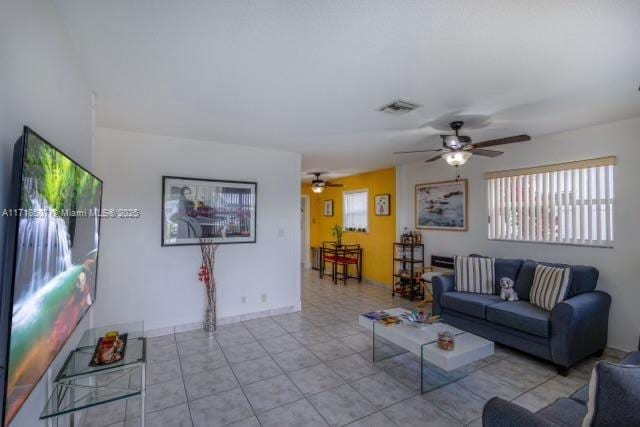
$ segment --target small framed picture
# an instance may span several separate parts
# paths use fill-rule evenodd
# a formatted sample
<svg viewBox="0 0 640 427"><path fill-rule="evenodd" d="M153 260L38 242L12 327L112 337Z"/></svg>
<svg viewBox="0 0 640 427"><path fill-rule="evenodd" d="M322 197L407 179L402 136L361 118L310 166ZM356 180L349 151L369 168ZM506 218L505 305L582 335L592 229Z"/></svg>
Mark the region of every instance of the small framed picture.
<svg viewBox="0 0 640 427"><path fill-rule="evenodd" d="M333 216L334 214L334 209L333 200L325 200L324 203L324 216Z"/></svg>
<svg viewBox="0 0 640 427"><path fill-rule="evenodd" d="M375 195L375 215L380 216L390 216L390 194L385 194L381 195Z"/></svg>

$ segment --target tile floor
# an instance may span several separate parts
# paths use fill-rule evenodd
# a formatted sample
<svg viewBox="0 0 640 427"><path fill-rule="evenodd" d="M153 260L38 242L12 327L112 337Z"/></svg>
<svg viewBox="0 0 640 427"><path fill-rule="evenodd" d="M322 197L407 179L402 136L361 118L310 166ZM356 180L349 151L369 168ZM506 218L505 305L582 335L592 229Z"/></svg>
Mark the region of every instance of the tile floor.
<svg viewBox="0 0 640 427"><path fill-rule="evenodd" d="M357 325L357 314L377 309L413 305L400 298L393 299L387 289L369 284L350 282L347 287L319 279L316 271L303 271L303 308L301 312L221 326L214 337L208 337L202 330L150 338L148 344L146 426L278 426L446 426L481 425L481 413L484 403L493 396L500 396L535 411L572 392L587 383L595 359L586 361L574 369L568 377L557 376L552 366L497 345L495 355L471 365L468 376L423 395L419 393L419 358L404 354L375 364L371 363L371 339L368 333ZM130 427L139 424L139 401L132 401L119 402L91 409L84 426Z"/></svg>

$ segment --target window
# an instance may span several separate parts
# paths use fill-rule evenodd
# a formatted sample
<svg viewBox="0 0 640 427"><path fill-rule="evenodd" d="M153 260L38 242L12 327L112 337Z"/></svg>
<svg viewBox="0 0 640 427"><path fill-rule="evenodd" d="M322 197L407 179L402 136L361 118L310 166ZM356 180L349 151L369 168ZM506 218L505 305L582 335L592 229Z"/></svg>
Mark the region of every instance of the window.
<svg viewBox="0 0 640 427"><path fill-rule="evenodd" d="M343 227L348 230L366 231L368 227L368 190L358 190L356 191L345 191L343 194Z"/></svg>
<svg viewBox="0 0 640 427"><path fill-rule="evenodd" d="M602 246L612 247L614 240L614 169L616 162L615 156L596 159L524 169L487 173L488 233L489 239Z"/></svg>

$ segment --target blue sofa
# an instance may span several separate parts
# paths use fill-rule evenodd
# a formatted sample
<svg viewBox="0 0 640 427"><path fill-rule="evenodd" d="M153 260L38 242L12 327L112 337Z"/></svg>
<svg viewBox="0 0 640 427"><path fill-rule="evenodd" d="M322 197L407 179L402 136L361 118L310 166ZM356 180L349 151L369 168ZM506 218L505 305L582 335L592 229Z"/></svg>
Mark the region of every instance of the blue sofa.
<svg viewBox="0 0 640 427"><path fill-rule="evenodd" d="M483 427L511 427L530 426L534 427L567 426L581 426L587 411L587 404L589 396L589 385L585 385L568 398L560 398L550 405L535 413L515 404L496 397L488 401L483 410ZM619 363L625 365L640 365L640 351L631 353Z"/></svg>
<svg viewBox="0 0 640 427"><path fill-rule="evenodd" d="M568 298L549 312L529 303L529 295L537 262L531 260L497 259L495 261L495 273L496 285L502 277L512 278L520 301L508 302L499 299L499 284L494 295L459 292L455 290L455 276L437 276L432 279L433 295L433 314L442 316L445 322L464 330L552 362L557 366L560 374L567 375L571 366L588 356L602 354L607 342L608 321L611 298L607 293L595 290L599 274L597 269L587 266L571 266L560 264L541 263L540 264L571 268Z"/></svg>

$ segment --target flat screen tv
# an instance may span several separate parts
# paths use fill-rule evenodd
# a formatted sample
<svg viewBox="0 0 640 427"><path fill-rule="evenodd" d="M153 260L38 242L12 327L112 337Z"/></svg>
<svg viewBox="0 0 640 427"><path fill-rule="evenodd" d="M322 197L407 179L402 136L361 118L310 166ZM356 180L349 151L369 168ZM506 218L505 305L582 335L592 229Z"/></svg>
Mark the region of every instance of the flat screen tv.
<svg viewBox="0 0 640 427"><path fill-rule="evenodd" d="M15 145L10 206L2 209L2 215L7 222L4 271L1 306L2 314L0 321L0 358L3 370L2 423L8 426L95 300L98 256L102 191L103 182L26 126L23 134Z"/></svg>

